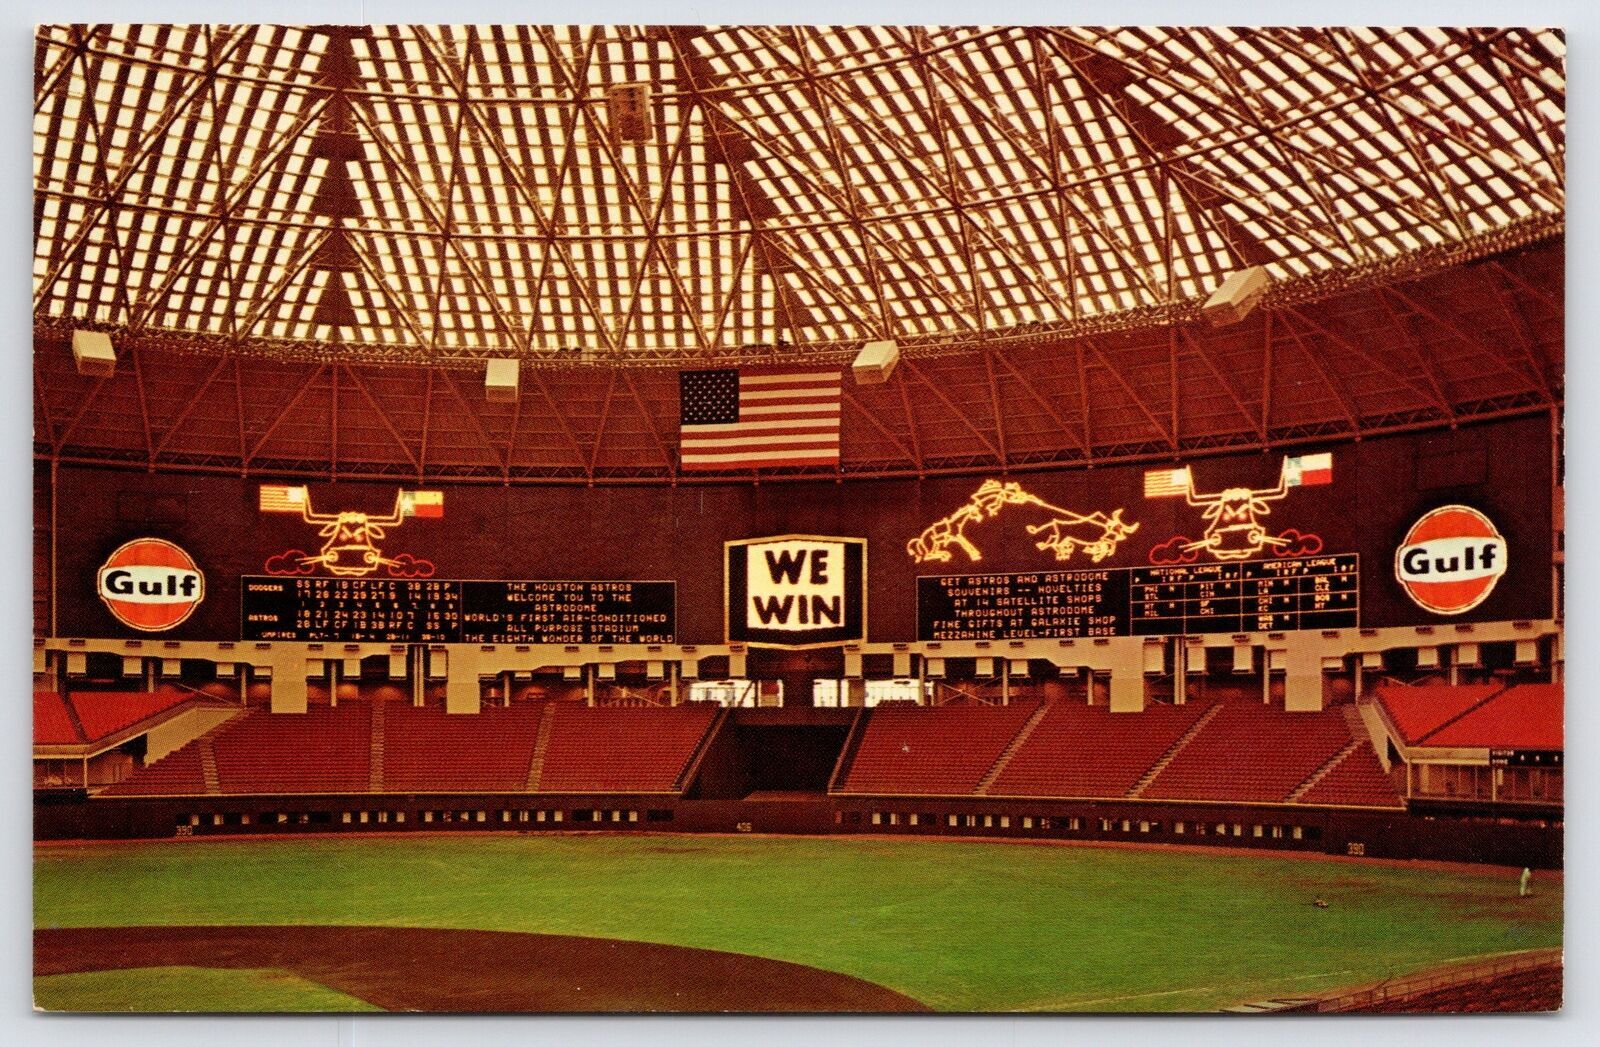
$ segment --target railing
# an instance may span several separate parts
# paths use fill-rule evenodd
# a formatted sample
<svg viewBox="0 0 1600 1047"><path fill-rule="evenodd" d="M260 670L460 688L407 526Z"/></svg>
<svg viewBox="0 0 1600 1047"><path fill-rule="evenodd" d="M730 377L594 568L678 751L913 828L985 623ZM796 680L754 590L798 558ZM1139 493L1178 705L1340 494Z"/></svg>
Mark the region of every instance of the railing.
<svg viewBox="0 0 1600 1047"><path fill-rule="evenodd" d="M996 696L979 694L943 681L935 680L929 704L936 707L950 704L963 698L973 703L995 706L1003 704Z"/></svg>
<svg viewBox="0 0 1600 1047"><path fill-rule="evenodd" d="M1520 953L1479 963L1390 979L1371 986L1315 1001L1313 1010L1325 1013L1367 1009L1384 1002L1402 1000L1438 989L1466 985L1496 977L1558 965L1562 963L1562 952L1558 948Z"/></svg>

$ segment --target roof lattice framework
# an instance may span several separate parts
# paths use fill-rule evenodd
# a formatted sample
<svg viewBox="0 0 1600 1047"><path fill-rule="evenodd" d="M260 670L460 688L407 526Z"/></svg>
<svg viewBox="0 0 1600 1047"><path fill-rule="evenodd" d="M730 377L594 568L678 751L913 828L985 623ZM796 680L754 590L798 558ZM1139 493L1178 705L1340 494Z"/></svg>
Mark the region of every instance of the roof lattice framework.
<svg viewBox="0 0 1600 1047"><path fill-rule="evenodd" d="M896 338L915 356L1137 327L1186 318L1231 270L1265 265L1284 305L1435 270L1550 237L1564 222L1564 46L1560 33L1532 30L620 27L327 27L42 26L36 46L34 309L43 332L98 326L151 346L292 359L436 362L512 354L553 363L662 362L746 353L846 356L864 339ZM648 84L648 142L624 140L612 88Z"/></svg>

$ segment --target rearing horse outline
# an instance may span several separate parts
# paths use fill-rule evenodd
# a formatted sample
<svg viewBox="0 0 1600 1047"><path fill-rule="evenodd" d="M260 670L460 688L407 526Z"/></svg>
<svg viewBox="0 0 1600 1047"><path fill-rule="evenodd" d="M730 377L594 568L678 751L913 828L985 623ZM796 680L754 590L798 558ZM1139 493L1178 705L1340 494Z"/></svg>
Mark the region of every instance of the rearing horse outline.
<svg viewBox="0 0 1600 1047"><path fill-rule="evenodd" d="M1023 490L1019 483L991 480L984 482L964 506L933 524L907 543L907 551L918 563L951 561L951 546L959 547L972 562L982 561L982 552L964 535L967 525L995 516L1007 505L1033 505L1057 514L1056 518L1039 525L1029 525L1026 529L1031 536L1045 536L1034 544L1036 549L1053 551L1056 561L1067 561L1080 550L1097 564L1115 553L1120 542L1137 531L1141 524L1123 522L1121 507L1108 515L1100 511L1084 514L1059 507ZM1087 539L1066 533L1066 529L1079 526L1099 529L1099 533Z"/></svg>

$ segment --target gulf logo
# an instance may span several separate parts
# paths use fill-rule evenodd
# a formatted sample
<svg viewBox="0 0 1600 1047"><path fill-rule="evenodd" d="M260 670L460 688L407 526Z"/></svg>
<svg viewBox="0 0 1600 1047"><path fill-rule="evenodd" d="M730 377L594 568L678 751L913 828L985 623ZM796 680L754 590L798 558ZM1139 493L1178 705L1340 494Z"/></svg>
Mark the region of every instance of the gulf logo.
<svg viewBox="0 0 1600 1047"><path fill-rule="evenodd" d="M153 538L139 538L125 543L112 553L97 573L97 593L112 614L124 624L141 631L156 632L173 628L187 619L204 598L204 576L188 553L169 541Z"/></svg>
<svg viewBox="0 0 1600 1047"><path fill-rule="evenodd" d="M1396 552L1395 575L1415 604L1441 615L1459 615L1479 605L1486 599L1508 567L1508 545L1491 520L1481 512L1468 506L1450 505L1431 510L1413 524Z"/></svg>

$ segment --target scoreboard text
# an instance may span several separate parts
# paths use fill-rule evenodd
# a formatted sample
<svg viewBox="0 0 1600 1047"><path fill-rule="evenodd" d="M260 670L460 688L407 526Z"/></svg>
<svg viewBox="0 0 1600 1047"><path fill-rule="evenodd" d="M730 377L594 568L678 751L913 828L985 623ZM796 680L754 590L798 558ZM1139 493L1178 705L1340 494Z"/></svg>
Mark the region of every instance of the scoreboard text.
<svg viewBox="0 0 1600 1047"><path fill-rule="evenodd" d="M918 638L937 641L1070 638L1254 632L1353 627L1359 625L1359 558L1356 553L1276 560L1005 575L955 575L918 578Z"/></svg>
<svg viewBox="0 0 1600 1047"><path fill-rule="evenodd" d="M672 581L467 581L455 580L247 576L242 578L242 639L327 642L585 644L674 643L676 588Z"/></svg>

